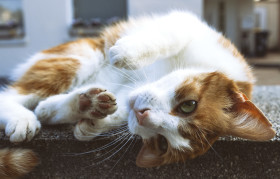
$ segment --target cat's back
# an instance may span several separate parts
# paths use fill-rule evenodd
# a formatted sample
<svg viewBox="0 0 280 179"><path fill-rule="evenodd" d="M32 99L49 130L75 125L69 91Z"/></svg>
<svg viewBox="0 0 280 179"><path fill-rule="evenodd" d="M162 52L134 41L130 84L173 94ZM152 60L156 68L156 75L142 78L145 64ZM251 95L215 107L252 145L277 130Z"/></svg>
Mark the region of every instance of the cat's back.
<svg viewBox="0 0 280 179"><path fill-rule="evenodd" d="M12 86L23 94L28 93L36 93L42 96L47 96L56 94L70 90L85 83L85 81L94 78L93 74L100 69L105 62L104 59L104 41L100 38L87 38L65 43L40 52L27 59L25 63L20 64L12 73L11 78L15 82ZM30 91L30 86L33 86L34 91Z"/></svg>

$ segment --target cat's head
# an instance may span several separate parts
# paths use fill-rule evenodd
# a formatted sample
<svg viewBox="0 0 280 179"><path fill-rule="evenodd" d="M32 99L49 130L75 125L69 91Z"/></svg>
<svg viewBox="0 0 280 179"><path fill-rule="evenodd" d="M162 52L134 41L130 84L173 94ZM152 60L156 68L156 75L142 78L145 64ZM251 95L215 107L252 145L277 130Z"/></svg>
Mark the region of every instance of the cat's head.
<svg viewBox="0 0 280 179"><path fill-rule="evenodd" d="M201 72L194 70L178 70L153 83L141 87L131 93L129 100L129 116L128 123L130 131L135 134L139 135L143 138L144 144L138 155L136 163L141 167L152 167L185 160L193 158L206 152L219 136L230 135L257 141L268 140L274 137L275 133L271 126L271 124L262 113L239 89L235 82L231 80L221 73L215 72Z"/></svg>

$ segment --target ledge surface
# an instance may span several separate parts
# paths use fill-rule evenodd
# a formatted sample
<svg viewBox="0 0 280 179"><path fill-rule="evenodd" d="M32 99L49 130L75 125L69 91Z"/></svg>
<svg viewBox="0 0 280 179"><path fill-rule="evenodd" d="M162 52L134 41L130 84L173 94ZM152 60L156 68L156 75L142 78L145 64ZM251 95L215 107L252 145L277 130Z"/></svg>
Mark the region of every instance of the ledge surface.
<svg viewBox="0 0 280 179"><path fill-rule="evenodd" d="M253 101L263 112L272 123L277 132L276 136L273 140L266 142L259 142L245 141L238 138L226 137L215 143L212 148L204 155L195 159L186 162L148 169L139 168L135 164L136 156L141 146L141 141L138 137L130 141L126 140L125 135L109 137L99 137L89 142L82 142L78 141L73 137L72 130L72 126L68 125L50 126L44 126L41 132L31 142L18 145L11 144L5 136L3 132L0 132L0 147L21 147L30 148L36 151L41 159L41 164L29 175L25 178L110 178L207 178L222 178L226 177L237 178L277 178L280 174L280 111L280 86L256 86L253 95ZM124 136L124 139L103 150L100 148L113 141L119 139ZM100 149L94 152L93 149Z"/></svg>

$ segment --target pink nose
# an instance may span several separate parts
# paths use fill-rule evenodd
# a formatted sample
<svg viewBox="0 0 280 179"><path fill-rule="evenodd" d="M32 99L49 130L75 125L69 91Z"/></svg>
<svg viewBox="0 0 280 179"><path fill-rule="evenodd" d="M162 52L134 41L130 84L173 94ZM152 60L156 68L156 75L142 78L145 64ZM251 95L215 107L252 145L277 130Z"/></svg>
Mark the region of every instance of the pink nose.
<svg viewBox="0 0 280 179"><path fill-rule="evenodd" d="M148 117L149 113L149 110L151 109L145 109L141 110L135 110L136 117L138 121L139 125L143 125L143 123L144 119Z"/></svg>

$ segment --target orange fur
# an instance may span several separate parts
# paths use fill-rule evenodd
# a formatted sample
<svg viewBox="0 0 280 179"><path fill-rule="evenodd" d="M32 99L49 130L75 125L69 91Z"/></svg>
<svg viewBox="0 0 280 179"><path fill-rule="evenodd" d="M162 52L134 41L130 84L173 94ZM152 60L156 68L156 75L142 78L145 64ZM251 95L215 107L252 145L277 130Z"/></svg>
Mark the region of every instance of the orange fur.
<svg viewBox="0 0 280 179"><path fill-rule="evenodd" d="M18 150L12 149L1 149L0 152L0 178L15 178L20 177L30 172L33 168L39 164L39 161L36 155L31 150L21 149L16 149Z"/></svg>
<svg viewBox="0 0 280 179"><path fill-rule="evenodd" d="M179 85L175 91L176 97L175 95L175 100L177 101L183 101L190 97L195 100L197 100L199 96L199 91L200 85L199 81L201 81L201 76L197 77L193 77L190 82L190 79L186 79L184 82ZM192 96L188 96L191 94L192 94ZM181 102L177 102L179 103Z"/></svg>
<svg viewBox="0 0 280 179"><path fill-rule="evenodd" d="M103 38L83 38L85 39L81 39L74 41L68 42L57 46L43 51L41 52L48 54L60 55L65 56L65 55L69 56L70 55L85 56L89 56L89 55L87 51L85 51L85 46L87 46L95 50L97 49L102 51L104 55L104 42Z"/></svg>
<svg viewBox="0 0 280 179"><path fill-rule="evenodd" d="M46 97L64 92L69 88L73 81L80 64L78 60L71 58L54 58L48 59L41 60L36 63L17 81L12 86L21 94L35 94L41 97Z"/></svg>
<svg viewBox="0 0 280 179"><path fill-rule="evenodd" d="M236 81L236 84L241 92L243 93L250 99L252 98L253 84L251 83L246 82Z"/></svg>

